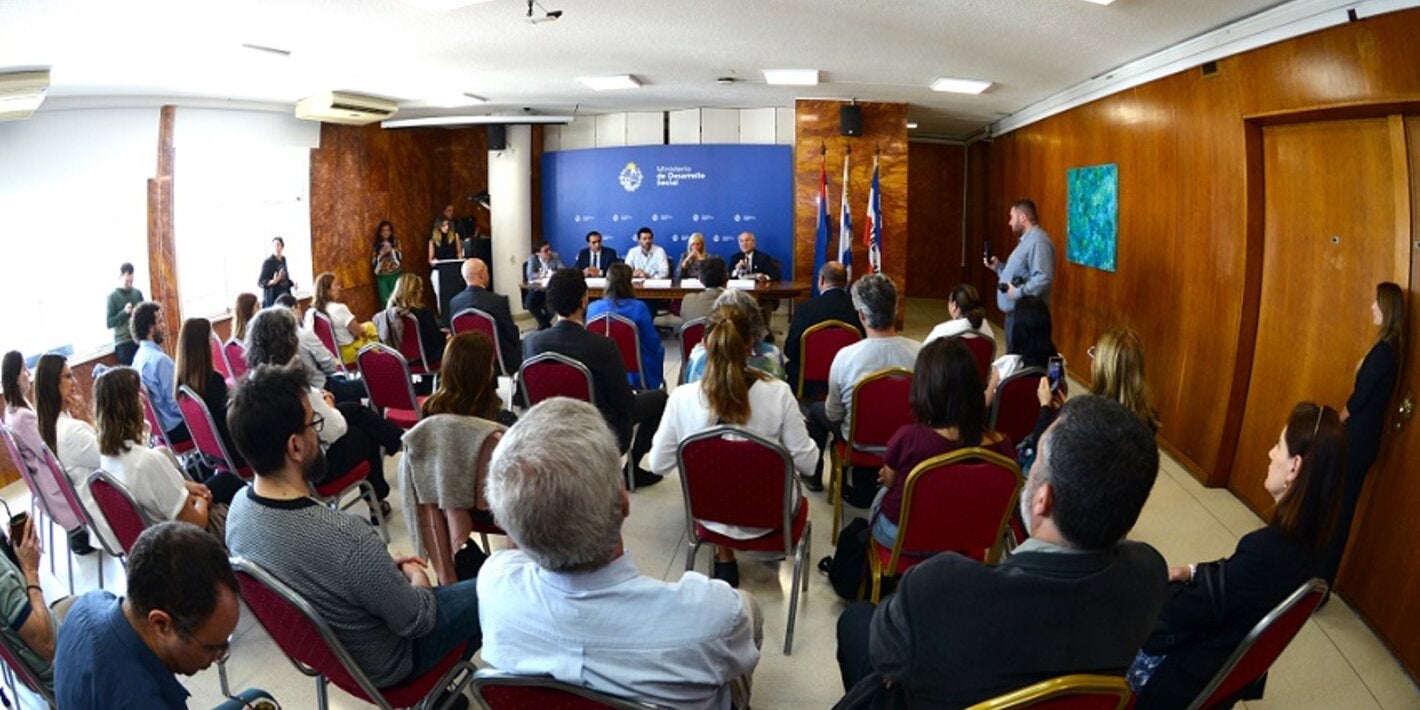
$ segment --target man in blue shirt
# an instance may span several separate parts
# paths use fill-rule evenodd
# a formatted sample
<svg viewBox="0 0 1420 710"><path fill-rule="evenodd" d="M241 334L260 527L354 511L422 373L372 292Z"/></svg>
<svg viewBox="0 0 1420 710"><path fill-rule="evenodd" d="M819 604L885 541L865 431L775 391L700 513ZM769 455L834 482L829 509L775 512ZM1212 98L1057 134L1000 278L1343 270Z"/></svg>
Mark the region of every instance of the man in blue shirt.
<svg viewBox="0 0 1420 710"><path fill-rule="evenodd" d="M1023 296L1037 296L1048 304L1054 277L1055 250L1049 235L1039 227L1035 202L1024 198L1014 203L1010 210L1008 224L1013 233L1021 239L1004 264L994 256L984 261L986 266L996 272L999 282L997 297L998 308L1006 315L1005 327L1008 352L1012 341L1015 303Z"/></svg>
<svg viewBox="0 0 1420 710"><path fill-rule="evenodd" d="M138 349L133 359L133 367L138 371L148 398L170 443L179 443L189 441L191 437L183 420L175 398L175 362L159 347L165 338L166 326L159 303L146 301L134 308L131 321L131 328L134 339L138 342Z"/></svg>

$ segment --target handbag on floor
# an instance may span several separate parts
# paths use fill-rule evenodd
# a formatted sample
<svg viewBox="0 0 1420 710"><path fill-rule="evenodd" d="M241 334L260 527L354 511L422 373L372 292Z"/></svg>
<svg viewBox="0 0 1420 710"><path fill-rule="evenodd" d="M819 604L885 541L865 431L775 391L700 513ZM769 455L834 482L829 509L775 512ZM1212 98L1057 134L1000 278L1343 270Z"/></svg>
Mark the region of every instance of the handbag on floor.
<svg viewBox="0 0 1420 710"><path fill-rule="evenodd" d="M865 580L868 573L868 562L867 555L870 532L868 522L863 518L854 518L840 533L834 555L821 562L819 567L826 568L831 585L837 594L851 602L861 599Z"/></svg>

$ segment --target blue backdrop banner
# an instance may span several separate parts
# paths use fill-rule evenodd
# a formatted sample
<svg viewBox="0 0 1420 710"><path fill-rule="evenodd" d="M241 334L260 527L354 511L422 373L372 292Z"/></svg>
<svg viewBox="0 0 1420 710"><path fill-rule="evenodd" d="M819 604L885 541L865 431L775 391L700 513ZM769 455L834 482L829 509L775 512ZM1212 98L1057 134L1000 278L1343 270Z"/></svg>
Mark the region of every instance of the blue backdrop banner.
<svg viewBox="0 0 1420 710"><path fill-rule="evenodd" d="M786 277L792 273L793 241L793 170L792 147L776 145L665 145L545 152L542 164L543 227L545 236L566 265L571 266L589 231L596 230L604 236L604 244L623 256L635 245L635 233L642 225L653 229L656 244L665 249L673 267L679 263L692 233L704 234L707 252L728 259L738 251L737 237L746 230L757 236L757 248L780 260Z"/></svg>

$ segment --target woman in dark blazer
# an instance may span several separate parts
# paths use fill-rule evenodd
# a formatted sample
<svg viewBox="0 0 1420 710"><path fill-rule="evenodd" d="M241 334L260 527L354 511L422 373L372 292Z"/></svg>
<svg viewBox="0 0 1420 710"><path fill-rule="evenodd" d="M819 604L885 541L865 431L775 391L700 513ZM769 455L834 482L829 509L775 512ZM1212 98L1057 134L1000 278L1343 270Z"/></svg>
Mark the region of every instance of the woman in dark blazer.
<svg viewBox="0 0 1420 710"><path fill-rule="evenodd" d="M1305 401L1294 408L1277 443L1269 453L1270 463L1264 485L1276 502L1270 524L1241 538L1233 556L1214 562L1170 568L1171 592L1153 632L1127 675L1138 696L1137 708L1184 708L1200 693L1257 622L1309 579L1322 575L1325 549L1334 528L1346 455L1346 437L1337 411ZM1243 691L1244 700L1261 697L1261 682Z"/></svg>

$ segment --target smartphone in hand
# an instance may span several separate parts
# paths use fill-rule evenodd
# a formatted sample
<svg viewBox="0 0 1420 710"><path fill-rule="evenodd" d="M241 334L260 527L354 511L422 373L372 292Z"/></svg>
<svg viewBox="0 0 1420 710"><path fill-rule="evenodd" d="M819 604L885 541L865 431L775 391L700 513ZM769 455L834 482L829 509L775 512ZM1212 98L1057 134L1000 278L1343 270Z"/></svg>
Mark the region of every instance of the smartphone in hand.
<svg viewBox="0 0 1420 710"><path fill-rule="evenodd" d="M1062 391L1065 374L1065 362L1063 357L1055 356L1048 359L1047 374L1051 391L1057 393Z"/></svg>
<svg viewBox="0 0 1420 710"><path fill-rule="evenodd" d="M30 520L28 512L22 511L11 517L9 531L12 545L18 545L25 537L26 529L30 524Z"/></svg>

